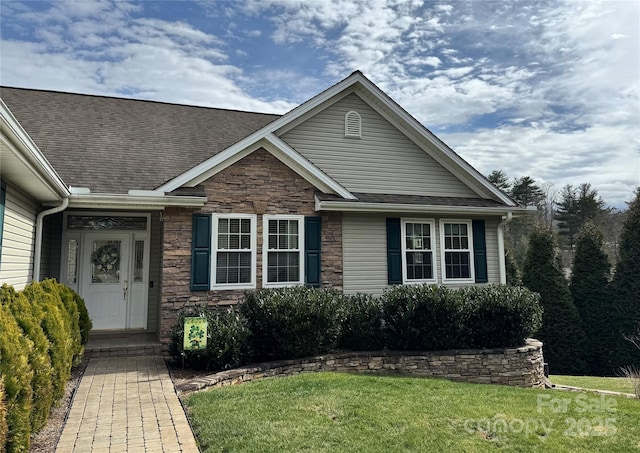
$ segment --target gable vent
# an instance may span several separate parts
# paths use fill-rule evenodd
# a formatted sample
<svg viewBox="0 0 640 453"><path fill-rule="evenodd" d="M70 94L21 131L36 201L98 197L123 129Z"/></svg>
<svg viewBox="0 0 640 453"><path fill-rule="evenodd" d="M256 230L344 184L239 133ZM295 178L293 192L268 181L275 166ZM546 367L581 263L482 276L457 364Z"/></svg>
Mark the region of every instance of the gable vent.
<svg viewBox="0 0 640 453"><path fill-rule="evenodd" d="M350 137L361 138L361 118L358 112L354 111L349 111L345 116L345 137Z"/></svg>

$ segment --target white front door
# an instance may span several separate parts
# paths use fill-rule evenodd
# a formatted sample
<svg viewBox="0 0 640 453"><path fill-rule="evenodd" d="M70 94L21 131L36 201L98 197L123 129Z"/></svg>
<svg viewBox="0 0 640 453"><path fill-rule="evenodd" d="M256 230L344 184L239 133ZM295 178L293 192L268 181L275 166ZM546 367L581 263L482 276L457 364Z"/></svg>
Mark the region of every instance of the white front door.
<svg viewBox="0 0 640 453"><path fill-rule="evenodd" d="M131 254L131 235L126 233L104 232L100 233L86 233L84 238L83 261L82 296L86 303L95 330L123 329L127 328L127 318L129 294Z"/></svg>

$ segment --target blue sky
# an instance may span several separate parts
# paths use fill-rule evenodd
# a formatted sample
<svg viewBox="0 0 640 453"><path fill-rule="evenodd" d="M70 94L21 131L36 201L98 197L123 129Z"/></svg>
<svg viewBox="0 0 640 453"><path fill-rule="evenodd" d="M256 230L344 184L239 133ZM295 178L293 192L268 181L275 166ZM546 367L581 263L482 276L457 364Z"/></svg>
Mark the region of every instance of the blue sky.
<svg viewBox="0 0 640 453"><path fill-rule="evenodd" d="M3 85L117 96L254 111L284 113L358 69L485 175L499 168L511 176L530 175L552 194L567 184L592 183L609 205L624 207L640 181L640 1L498 1L452 1L448 2L315 0L307 1L60 1L52 2L3 0L0 4L0 81Z"/></svg>

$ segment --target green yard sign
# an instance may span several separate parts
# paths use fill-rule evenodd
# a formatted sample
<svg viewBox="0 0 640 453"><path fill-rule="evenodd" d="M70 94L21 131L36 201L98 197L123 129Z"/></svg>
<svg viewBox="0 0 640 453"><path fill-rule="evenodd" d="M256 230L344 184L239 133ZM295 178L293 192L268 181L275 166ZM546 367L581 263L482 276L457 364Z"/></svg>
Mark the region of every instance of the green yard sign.
<svg viewBox="0 0 640 453"><path fill-rule="evenodd" d="M200 350L206 348L207 340L207 320L203 317L186 317L184 324L184 339L183 350Z"/></svg>

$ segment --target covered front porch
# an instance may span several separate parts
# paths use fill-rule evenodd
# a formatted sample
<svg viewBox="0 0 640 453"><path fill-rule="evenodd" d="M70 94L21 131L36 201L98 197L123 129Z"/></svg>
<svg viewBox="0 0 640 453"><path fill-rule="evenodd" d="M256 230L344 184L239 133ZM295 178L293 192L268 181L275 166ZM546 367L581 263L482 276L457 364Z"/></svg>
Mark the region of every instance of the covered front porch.
<svg viewBox="0 0 640 453"><path fill-rule="evenodd" d="M132 346L148 347L150 343L158 342L161 283L162 211L127 211L68 210L45 218L40 273L41 278L54 278L70 287L84 298L93 326L89 349L101 351L110 351L114 345L122 346L128 343Z"/></svg>

